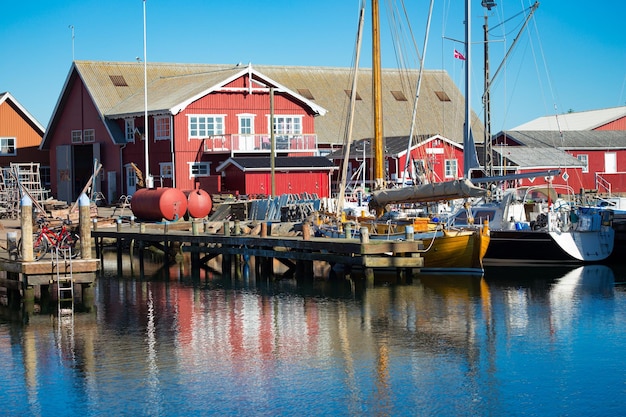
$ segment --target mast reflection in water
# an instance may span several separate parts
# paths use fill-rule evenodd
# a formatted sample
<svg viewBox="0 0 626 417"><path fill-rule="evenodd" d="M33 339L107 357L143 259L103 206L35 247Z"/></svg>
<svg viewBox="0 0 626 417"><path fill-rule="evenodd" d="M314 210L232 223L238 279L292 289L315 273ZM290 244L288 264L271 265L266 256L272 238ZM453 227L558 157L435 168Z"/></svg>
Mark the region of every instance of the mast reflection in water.
<svg viewBox="0 0 626 417"><path fill-rule="evenodd" d="M144 279L139 279L126 257L122 276L111 270L98 280L95 311L75 314L70 321L37 314L0 322L0 397L5 415L13 415L363 415L618 415L626 401L626 359L619 353L626 344L626 296L623 273L604 265L575 268L488 268L484 278L440 275L418 276L407 285L379 285L367 290L347 281L301 284L291 281L229 279L207 272L192 280L184 263L162 271L155 265L146 266Z"/></svg>

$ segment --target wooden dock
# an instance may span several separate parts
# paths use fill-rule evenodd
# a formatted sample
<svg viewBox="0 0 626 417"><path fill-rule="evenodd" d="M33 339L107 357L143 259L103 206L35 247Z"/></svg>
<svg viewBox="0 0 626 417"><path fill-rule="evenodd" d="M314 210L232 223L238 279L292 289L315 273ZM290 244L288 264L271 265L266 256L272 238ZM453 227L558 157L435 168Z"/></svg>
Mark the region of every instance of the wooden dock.
<svg viewBox="0 0 626 417"><path fill-rule="evenodd" d="M130 244L138 244L140 248L151 245L157 246L164 251L179 250L190 253L192 258L192 268L202 266L219 255L224 269L229 269L233 256L240 256L246 259L253 256L256 260L255 265L261 273L273 275L270 262L275 258L292 270L312 271L312 262L320 261L362 270L366 279L373 280L374 271L382 269L407 271L423 267L423 259L419 253L423 246L421 241L408 241L353 239L315 237L303 232L302 236L272 236L262 232L258 235L244 235L239 233L236 222L227 222L222 234L206 233L188 225L186 229L180 230L180 224L174 228L167 224L147 227L141 224L130 225L126 224L111 228L92 230L92 236L95 240L97 256L102 252L105 242L115 241L119 253ZM305 277L313 279L312 274L306 273ZM298 278L304 277L298 273Z"/></svg>

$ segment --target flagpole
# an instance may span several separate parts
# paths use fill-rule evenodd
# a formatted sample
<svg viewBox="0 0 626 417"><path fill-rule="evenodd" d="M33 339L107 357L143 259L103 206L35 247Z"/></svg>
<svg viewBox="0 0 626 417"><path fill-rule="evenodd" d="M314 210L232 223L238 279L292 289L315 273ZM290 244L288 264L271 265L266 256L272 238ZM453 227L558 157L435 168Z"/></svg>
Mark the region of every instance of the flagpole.
<svg viewBox="0 0 626 417"><path fill-rule="evenodd" d="M147 51L146 30L146 0L143 0L143 34L144 52L143 50L144 58L144 132L145 168L145 184L146 188L153 188L153 179L150 174L149 159L149 132L148 109L147 86L147 56L146 49Z"/></svg>

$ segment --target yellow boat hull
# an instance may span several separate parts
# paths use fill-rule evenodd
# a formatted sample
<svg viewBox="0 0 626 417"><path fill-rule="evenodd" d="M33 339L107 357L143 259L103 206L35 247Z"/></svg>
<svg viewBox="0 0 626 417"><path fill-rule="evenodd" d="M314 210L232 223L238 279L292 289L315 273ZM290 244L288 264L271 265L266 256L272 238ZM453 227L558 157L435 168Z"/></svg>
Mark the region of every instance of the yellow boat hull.
<svg viewBox="0 0 626 417"><path fill-rule="evenodd" d="M482 229L476 229L474 230L444 230L443 235L438 237L432 242L432 246L422 254L424 261L424 269L433 269L467 271L483 271L483 259L487 250L490 241L489 232Z"/></svg>

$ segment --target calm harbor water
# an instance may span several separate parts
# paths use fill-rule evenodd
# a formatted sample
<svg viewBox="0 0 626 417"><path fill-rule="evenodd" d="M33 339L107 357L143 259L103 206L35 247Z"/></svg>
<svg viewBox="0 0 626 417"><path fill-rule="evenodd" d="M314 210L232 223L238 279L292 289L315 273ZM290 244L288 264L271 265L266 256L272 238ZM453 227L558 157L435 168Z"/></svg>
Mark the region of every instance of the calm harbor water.
<svg viewBox="0 0 626 417"><path fill-rule="evenodd" d="M571 268L488 268L483 277L433 275L415 277L411 284L378 285L367 290L346 282L320 282L301 286L292 281L273 282L222 278L209 272L194 280L182 264L164 271L145 270L152 277L141 279L126 267L121 276L105 261L105 275L98 280L94 309L59 320L47 313L0 319L0 416L112 416L245 415L256 416L299 415L363 416L368 415L540 416L544 415L603 416L624 414L626 391L626 273L606 265Z"/></svg>

